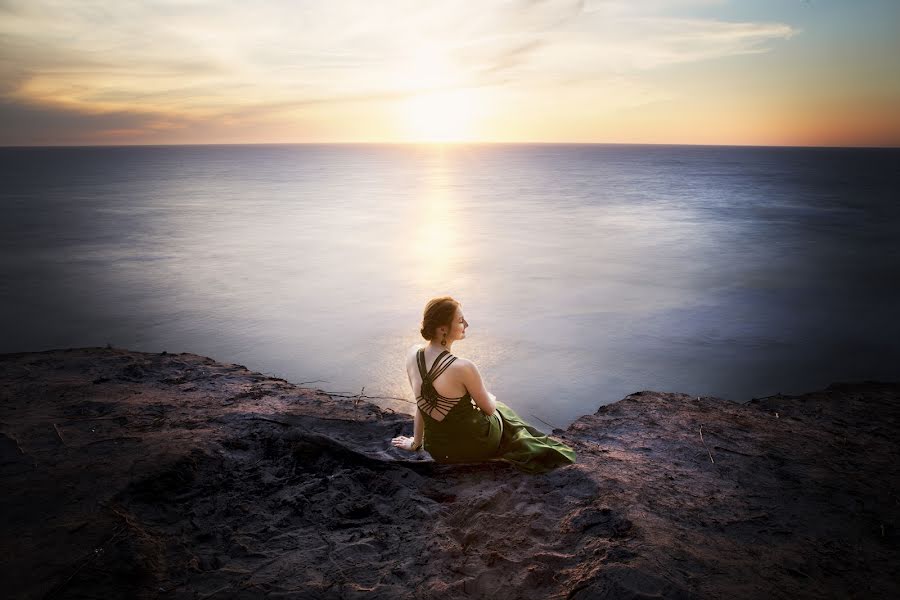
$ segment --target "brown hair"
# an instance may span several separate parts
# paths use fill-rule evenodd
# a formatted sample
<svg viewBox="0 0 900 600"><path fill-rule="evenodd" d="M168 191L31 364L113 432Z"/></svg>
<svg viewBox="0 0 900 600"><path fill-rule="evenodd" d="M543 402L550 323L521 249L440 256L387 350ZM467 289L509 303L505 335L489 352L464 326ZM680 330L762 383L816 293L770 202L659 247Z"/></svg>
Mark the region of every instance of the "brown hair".
<svg viewBox="0 0 900 600"><path fill-rule="evenodd" d="M459 302L449 296L434 298L428 302L425 308L420 332L424 339L431 340L435 337L437 328L445 325L451 327Z"/></svg>

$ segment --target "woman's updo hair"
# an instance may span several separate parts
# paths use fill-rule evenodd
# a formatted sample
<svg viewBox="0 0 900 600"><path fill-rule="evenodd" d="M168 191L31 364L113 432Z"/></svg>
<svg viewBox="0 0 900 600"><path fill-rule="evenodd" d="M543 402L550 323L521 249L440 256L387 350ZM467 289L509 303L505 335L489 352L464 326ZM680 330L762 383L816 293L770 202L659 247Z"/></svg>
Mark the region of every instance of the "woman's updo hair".
<svg viewBox="0 0 900 600"><path fill-rule="evenodd" d="M423 338L430 341L435 337L438 327L445 326L451 327L459 302L449 296L445 296L432 299L427 304L424 311L422 326L420 332Z"/></svg>

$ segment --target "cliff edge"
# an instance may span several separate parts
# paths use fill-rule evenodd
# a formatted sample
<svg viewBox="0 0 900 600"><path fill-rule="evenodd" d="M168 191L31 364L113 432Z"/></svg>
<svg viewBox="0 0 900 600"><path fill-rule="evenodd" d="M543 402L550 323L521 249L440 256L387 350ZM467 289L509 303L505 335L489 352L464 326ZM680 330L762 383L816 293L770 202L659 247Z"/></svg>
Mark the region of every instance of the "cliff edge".
<svg viewBox="0 0 900 600"><path fill-rule="evenodd" d="M519 473L505 463L447 466L389 446L392 437L413 432L411 417L192 354L144 353L104 347L0 355L0 545L4 591L12 598L466 598L853 598L898 597L900 486L900 383L838 383L802 396L776 396L740 404L723 399L647 391L634 393L551 433L577 450L577 463L537 477Z"/></svg>

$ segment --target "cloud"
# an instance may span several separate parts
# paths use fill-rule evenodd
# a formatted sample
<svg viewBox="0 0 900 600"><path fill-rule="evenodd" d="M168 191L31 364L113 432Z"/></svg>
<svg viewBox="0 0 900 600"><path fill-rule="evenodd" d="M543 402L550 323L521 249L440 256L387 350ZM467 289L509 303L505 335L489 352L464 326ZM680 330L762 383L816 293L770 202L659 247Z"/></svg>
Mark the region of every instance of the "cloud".
<svg viewBox="0 0 900 600"><path fill-rule="evenodd" d="M611 20L597 18L598 13L591 13L570 30L552 32L543 61L535 61L532 68L549 70L562 68L568 71L587 72L635 72L680 63L686 63L768 51L773 41L790 38L796 31L789 26L778 23L740 23L703 19L689 19L666 17L630 17Z"/></svg>
<svg viewBox="0 0 900 600"><path fill-rule="evenodd" d="M508 0L477 3L449 2L424 3L412 0L293 2L288 0L248 3L235 0L161 0L109 2L105 0L1 0L0 5L0 96L6 105L83 114L139 115L147 123L274 115L306 106L400 98L411 93L444 88L508 86L537 89L554 83L640 76L640 72L673 64L767 51L773 42L791 37L796 31L783 23L731 22L663 15L685 7L716 4L708 0L655 0L646 2L559 0ZM145 125L115 128L125 132Z"/></svg>
<svg viewBox="0 0 900 600"><path fill-rule="evenodd" d="M44 145L93 143L150 134L184 128L189 124L166 116L137 113L125 111L96 114L87 114L56 109L28 106L0 101L0 129L3 145Z"/></svg>

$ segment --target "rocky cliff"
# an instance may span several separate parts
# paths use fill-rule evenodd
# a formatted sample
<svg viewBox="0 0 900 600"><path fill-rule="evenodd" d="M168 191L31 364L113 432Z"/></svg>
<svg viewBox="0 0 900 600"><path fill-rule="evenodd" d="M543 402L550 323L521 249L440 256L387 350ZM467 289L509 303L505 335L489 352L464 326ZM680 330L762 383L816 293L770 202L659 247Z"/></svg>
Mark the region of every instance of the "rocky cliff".
<svg viewBox="0 0 900 600"><path fill-rule="evenodd" d="M578 462L542 476L527 476L502 463L454 466L434 464L425 453L412 454L390 447L390 437L412 434L411 417L192 354L148 354L104 347L0 355L0 543L4 592L13 598L464 598L898 598L900 488L898 383L837 383L803 396L777 396L741 404L722 399L647 391L634 393L551 433L577 450Z"/></svg>

